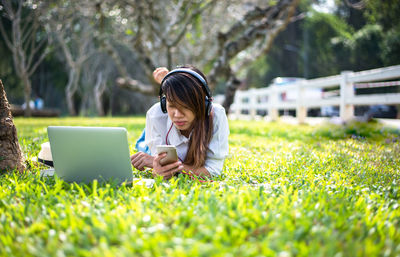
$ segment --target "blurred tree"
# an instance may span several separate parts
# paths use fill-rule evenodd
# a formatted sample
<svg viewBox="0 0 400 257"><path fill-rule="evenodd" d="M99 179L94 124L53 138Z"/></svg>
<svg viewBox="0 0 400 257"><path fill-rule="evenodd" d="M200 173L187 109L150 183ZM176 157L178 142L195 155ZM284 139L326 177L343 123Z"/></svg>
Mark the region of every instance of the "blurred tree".
<svg viewBox="0 0 400 257"><path fill-rule="evenodd" d="M362 0L364 1L352 1L347 0L343 1L337 1L338 7L335 13L337 17L345 19L353 32L350 38L343 38L339 39L343 44L341 49L346 48L345 52L350 56L348 64L346 68L352 70L363 70L382 67L383 66L395 65L400 63L400 19L398 13L400 10L400 2L392 0L384 1Z"/></svg>
<svg viewBox="0 0 400 257"><path fill-rule="evenodd" d="M103 27L101 38L104 47L113 59L122 76L117 80L120 86L134 91L152 95L157 94L159 85L154 82L152 78L152 72L158 66L166 66L170 68L176 63L181 63L184 58L188 59L188 54L197 55L192 46L187 52L185 45L182 41L186 41L187 31L193 28L193 24L205 10L209 9L215 1L206 0L196 1L183 0L179 1L139 1L135 0L127 1L115 0L97 5L97 12L103 22L105 21L111 28L114 33L110 35L108 32L110 28L106 26ZM145 77L140 79L133 79L124 62L123 58L117 50L116 43L123 44L134 51L135 55L142 65ZM179 53L177 50L179 44Z"/></svg>
<svg viewBox="0 0 400 257"><path fill-rule="evenodd" d="M302 29L307 31L309 35L308 44L308 48L313 50L308 52L308 58L311 60L309 64L309 78L328 76L338 74L342 70L347 68L346 65L350 60L345 48L340 48L340 46L346 47L352 35L352 29L341 19L333 14L313 12L304 21ZM337 44L340 42L344 42L341 44ZM306 47L304 44L302 47Z"/></svg>
<svg viewBox="0 0 400 257"><path fill-rule="evenodd" d="M336 0L335 3L335 8L333 13L336 17L340 17L344 22L354 30L356 31L360 29L367 24L367 21L364 14L365 12L365 0Z"/></svg>
<svg viewBox="0 0 400 257"><path fill-rule="evenodd" d="M295 0L291 1L280 1L273 5L272 4L263 8L257 7L247 12L242 19L231 26L227 32L218 34L218 51L212 69L209 73L209 78L211 82L215 82L219 76L227 81L225 93L225 100L223 105L228 113L230 106L233 102L235 93L237 89L242 83L237 77L237 73L241 68L257 59L260 56L266 54L269 50L275 37L286 27L294 13L295 9L299 2ZM236 62L234 67L231 66L231 62Z"/></svg>
<svg viewBox="0 0 400 257"><path fill-rule="evenodd" d="M97 49L95 53L87 60L83 66L82 71L81 93L82 97L80 111L80 115L87 115L93 111L96 115L100 116L104 116L105 114L104 100L103 97L108 88L107 85L109 83L110 77L116 78L117 75L115 65L110 61L110 57L106 54L102 52Z"/></svg>
<svg viewBox="0 0 400 257"><path fill-rule="evenodd" d="M170 68L177 64L193 63L207 73L212 89L216 83L224 85L224 81L230 81L227 100L232 100L234 92L239 83L236 74L259 56L265 53L276 34L285 27L295 5L299 0L268 1L258 0L250 0L245 3L239 0L221 1L202 0L154 1L124 0L112 0L104 2L58 0L48 4L48 8L43 10L41 18L46 21L47 32L61 48L63 55L62 61L67 65L68 80L65 92L69 113L75 116L78 102L80 102L81 113L92 106L89 94L96 95L98 100L105 91L104 83L107 79L102 65L96 65L98 61L118 69L120 77L117 81L119 85L134 91L156 96L159 86L152 79L152 72L156 66L166 66ZM94 74L89 67L101 67ZM93 53L100 55L107 53L101 59L94 57ZM113 79L115 73L113 72L109 79ZM96 100L98 106L100 111L100 102ZM52 58L61 55L55 54Z"/></svg>
<svg viewBox="0 0 400 257"><path fill-rule="evenodd" d="M382 53L382 43L384 39L382 28L380 25L372 25L368 24L354 34L351 40L351 45L350 45L353 58L352 59L352 65L353 70L365 70L382 67L383 66Z"/></svg>
<svg viewBox="0 0 400 257"><path fill-rule="evenodd" d="M394 27L387 31L383 31L382 36L381 56L384 66L396 65L400 64L400 24L396 24Z"/></svg>
<svg viewBox="0 0 400 257"><path fill-rule="evenodd" d="M74 1L59 1L57 5L53 5L48 14L47 25L49 32L56 40L61 47L65 60L68 73L68 81L65 90L66 99L69 115L73 116L77 114L74 97L78 90L83 64L95 51L93 44L94 36L93 37L94 29L92 22L90 9L91 5L91 1L82 1L78 2Z"/></svg>
<svg viewBox="0 0 400 257"><path fill-rule="evenodd" d="M124 65L117 65L120 69L123 77L118 80L119 84L136 91L149 94L157 94L159 86L152 79L152 72L155 67L164 65L171 68L173 63L181 63L197 61L203 65L196 65L205 71L208 75L211 88L213 88L219 79L228 81L225 88L226 101L224 106L228 112L236 90L241 81L236 76L237 72L259 56L266 53L276 35L287 25L299 0L266 1L248 1L253 3L245 5L239 1L209 1L205 0L191 1L186 0L166 2L162 1L122 1L114 0L101 5L101 15L107 18L114 16L116 23L113 31L119 31L124 40L133 46L146 72L148 83L135 80L128 76ZM116 63L123 63L118 60L118 54L113 54ZM108 44L111 53L113 48L112 44ZM236 16L230 19L229 15ZM205 10L209 11L203 16ZM227 8L231 12L226 12ZM121 9L122 4L125 8Z"/></svg>
<svg viewBox="0 0 400 257"><path fill-rule="evenodd" d="M13 60L12 55L3 39L2 35L0 38L0 78L4 81L6 85L4 85L5 89L8 94L8 99L10 103L14 103L17 101L22 104L24 100L23 87L21 91L22 86L18 78L15 73L13 66ZM3 26L7 34L11 33L11 26ZM8 20L0 16L0 19L4 19L7 24Z"/></svg>
<svg viewBox="0 0 400 257"><path fill-rule="evenodd" d="M290 23L286 29L277 36L268 54L263 56L249 68L250 73L246 76L250 87L264 87L270 83L272 79L279 76L284 77L299 77L310 78L333 75L339 73L341 68L348 63L348 55L346 55L347 48L342 47L342 43L347 45L348 40L351 36L351 28L341 19L332 14L316 12L311 6L309 1L303 1L296 13L296 17L301 17Z"/></svg>
<svg viewBox="0 0 400 257"><path fill-rule="evenodd" d="M303 0L299 6L298 12L308 14L303 19L288 25L287 29L278 35L268 55L264 56L250 67L247 80L251 87L260 87L264 86L277 76L290 76L310 78L320 77L338 74L343 70L352 70L356 71L376 68L400 63L400 33L399 18L397 14L400 10L400 1L374 1L370 0L360 1L341 0L336 2L336 7L325 13L316 11L312 1Z"/></svg>
<svg viewBox="0 0 400 257"><path fill-rule="evenodd" d="M377 1L369 0L365 0L365 10L364 14L370 24L377 24L381 25L382 29L382 47L380 53L384 66L392 65L400 64L400 2L396 0Z"/></svg>
<svg viewBox="0 0 400 257"><path fill-rule="evenodd" d="M384 66L395 65L399 65L400 63L400 2L396 0L375 1L371 0L364 0L365 2L366 10L365 14L370 24L379 24L382 28L380 41L380 52L374 54L380 54L381 59ZM397 118L400 118L400 105L397 105ZM397 92L400 92L400 88L397 86Z"/></svg>
<svg viewBox="0 0 400 257"><path fill-rule="evenodd" d="M61 0L53 1L9 1L1 0L0 11L4 36L0 40L0 47L7 47L11 43L14 29L4 6L9 3L16 13L21 6L22 17L19 24L29 33L23 38L27 40L32 34L36 34L36 46L43 44L31 58L31 68L38 60L42 59L29 78L35 95L45 92L48 104L69 105L69 112L82 114L101 113L101 105L105 103L118 109L132 111L132 107L118 101L143 100L142 106L149 101L116 88L116 84L135 92L156 95L159 87L152 79L152 71L157 66L173 67L178 64L193 63L208 75L211 88L227 95L225 107L229 107L229 101L245 76L249 86L263 86L276 76L299 76L310 78L336 74L343 70L358 70L400 64L400 19L397 14L400 10L398 1L346 0L336 1L336 7L326 13L318 13L314 7L314 3L322 3L326 0L302 0L297 10L293 15L297 1L234 0L224 1L198 0L184 0L142 1L138 0L80 1ZM11 99L21 98L21 90L17 86L18 80L13 74L18 72L7 64L13 60L14 51L1 51L0 67L1 76L7 79ZM41 54L48 47L59 47L62 51L55 51L44 59ZM32 49L26 41L25 50L30 53ZM47 35L54 40L46 45ZM61 90L65 90L65 100L59 100L63 97ZM288 22L288 27L281 32ZM47 30L42 29L44 23Z"/></svg>
<svg viewBox="0 0 400 257"><path fill-rule="evenodd" d="M45 4L41 2L34 3L22 0L12 0L14 1L1 0L0 5L0 14L11 22L11 35L7 33L4 24L3 25L4 20L0 18L0 33L6 45L12 53L14 66L16 74L22 82L24 86L25 110L25 115L30 117L31 113L30 105L32 88L30 79L32 75L48 53L49 53L49 49L47 46L48 39L46 34L41 31L40 23L41 11L46 9Z"/></svg>
<svg viewBox="0 0 400 257"><path fill-rule="evenodd" d="M400 18L399 14L400 10L400 5L399 1L395 0L375 1L377 0L364 0L365 4L365 9L364 16L368 19L369 23L378 23L382 25L385 31L387 31L392 29L400 24Z"/></svg>

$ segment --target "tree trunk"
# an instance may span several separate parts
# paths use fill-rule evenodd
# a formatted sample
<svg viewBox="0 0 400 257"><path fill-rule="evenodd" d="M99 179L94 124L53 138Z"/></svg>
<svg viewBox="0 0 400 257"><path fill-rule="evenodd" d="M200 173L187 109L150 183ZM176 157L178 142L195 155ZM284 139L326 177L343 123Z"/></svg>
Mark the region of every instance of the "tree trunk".
<svg viewBox="0 0 400 257"><path fill-rule="evenodd" d="M77 87L79 80L79 71L78 73L77 69L71 68L69 72L69 76L68 83L65 89L66 98L67 102L68 112L69 110L69 115L74 116L76 116L77 113L75 107L74 98L75 92L76 94Z"/></svg>
<svg viewBox="0 0 400 257"><path fill-rule="evenodd" d="M15 126L13 122L10 108L3 85L0 79L0 171L11 170L15 169L21 172L25 169L24 160L20 147L17 136L17 131Z"/></svg>
<svg viewBox="0 0 400 257"><path fill-rule="evenodd" d="M223 106L225 109L227 115L229 112L230 106L231 106L233 102L235 97L236 91L241 84L241 81L237 79L233 74L230 79L227 83L227 84L225 92L225 99L223 103Z"/></svg>
<svg viewBox="0 0 400 257"><path fill-rule="evenodd" d="M100 116L105 116L105 115L102 99L102 92L101 94L98 90L95 94L95 101L97 113Z"/></svg>
<svg viewBox="0 0 400 257"><path fill-rule="evenodd" d="M103 81L102 72L99 72L97 76L97 80L94 89L95 102L97 113L99 116L103 116L105 115L104 110L102 99L102 96L106 88L106 82L104 79Z"/></svg>
<svg viewBox="0 0 400 257"><path fill-rule="evenodd" d="M169 46L167 46L167 68L170 70L172 70L172 58L171 47Z"/></svg>
<svg viewBox="0 0 400 257"><path fill-rule="evenodd" d="M21 75L24 85L24 91L25 105L24 116L26 117L30 117L32 113L31 107L30 105L32 88L31 86L31 82L28 74L23 74Z"/></svg>
<svg viewBox="0 0 400 257"><path fill-rule="evenodd" d="M66 89L66 98L67 102L68 110L70 116L76 116L76 113L74 103L74 101L73 96L75 95Z"/></svg>

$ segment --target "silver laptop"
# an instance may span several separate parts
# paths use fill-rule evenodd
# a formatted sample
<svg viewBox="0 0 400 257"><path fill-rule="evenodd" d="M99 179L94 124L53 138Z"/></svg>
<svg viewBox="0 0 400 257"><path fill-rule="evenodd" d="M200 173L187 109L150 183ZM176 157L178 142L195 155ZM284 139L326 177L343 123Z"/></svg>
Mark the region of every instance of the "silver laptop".
<svg viewBox="0 0 400 257"><path fill-rule="evenodd" d="M113 182L120 183L124 181L132 181L133 176L127 137L127 132L125 128L109 127L77 127L55 126L49 126L47 130L49 139L55 172L59 177L69 182L81 182L88 183L96 179L99 181L107 181L112 180Z"/></svg>

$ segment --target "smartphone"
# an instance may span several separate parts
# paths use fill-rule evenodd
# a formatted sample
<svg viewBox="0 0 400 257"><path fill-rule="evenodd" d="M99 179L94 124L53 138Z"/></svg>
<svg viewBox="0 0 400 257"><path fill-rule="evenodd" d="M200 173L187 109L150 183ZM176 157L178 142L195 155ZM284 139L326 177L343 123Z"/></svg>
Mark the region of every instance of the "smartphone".
<svg viewBox="0 0 400 257"><path fill-rule="evenodd" d="M163 153L167 153L166 157L165 157L159 161L162 166L178 161L178 157L176 149L176 147L172 145L158 145L156 146L157 152L158 154Z"/></svg>

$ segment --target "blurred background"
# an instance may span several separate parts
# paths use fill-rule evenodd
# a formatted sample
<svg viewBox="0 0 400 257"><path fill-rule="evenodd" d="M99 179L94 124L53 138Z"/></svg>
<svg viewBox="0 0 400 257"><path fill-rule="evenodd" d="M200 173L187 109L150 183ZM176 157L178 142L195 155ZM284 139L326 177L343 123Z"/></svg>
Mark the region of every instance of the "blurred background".
<svg viewBox="0 0 400 257"><path fill-rule="evenodd" d="M155 67L164 66L170 68L189 63L198 67L207 75L214 95L223 95L233 97L235 90L266 87L277 82L276 77L309 79L339 74L343 71L360 71L400 64L400 3L396 0L324 0L240 1L174 0L142 1L138 0L78 1L46 1L0 0L0 78L3 82L9 101L12 105L14 115L36 116L73 115L91 116L144 114L149 107L157 101L158 86L152 79L151 74ZM398 91L398 87L372 88L366 91ZM397 106L392 107L392 112L397 113Z"/></svg>

